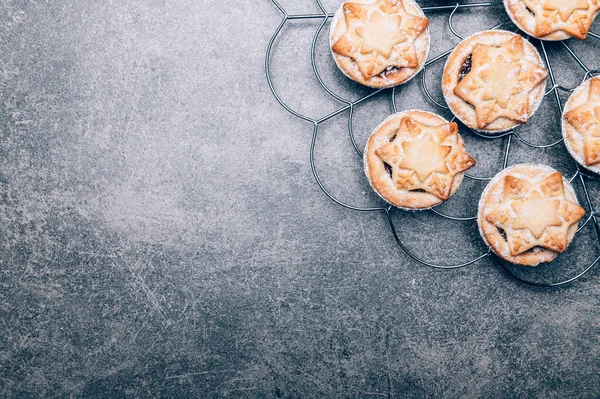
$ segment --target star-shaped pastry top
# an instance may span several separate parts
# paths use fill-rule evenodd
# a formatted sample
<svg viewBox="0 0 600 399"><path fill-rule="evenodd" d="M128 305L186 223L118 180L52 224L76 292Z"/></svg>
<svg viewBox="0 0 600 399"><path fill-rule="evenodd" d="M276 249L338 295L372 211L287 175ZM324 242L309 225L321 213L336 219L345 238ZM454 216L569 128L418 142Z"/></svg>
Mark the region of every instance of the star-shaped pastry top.
<svg viewBox="0 0 600 399"><path fill-rule="evenodd" d="M590 82L590 88L587 102L580 106L566 113L564 118L571 123L582 135L584 140L584 160L587 165L590 166L600 163L600 78L593 78Z"/></svg>
<svg viewBox="0 0 600 399"><path fill-rule="evenodd" d="M443 200L448 199L451 194L455 176L475 165L475 160L465 151L463 143L458 134L458 125L454 123L447 123L436 126L428 126L408 117L402 118L394 139L388 143L376 150L377 156L391 167L392 171L391 177L397 188L408 190L423 190Z"/></svg>
<svg viewBox="0 0 600 399"><path fill-rule="evenodd" d="M572 36L583 40L587 37L594 15L600 8L600 2L597 0L522 0L525 5L535 14L535 36L542 37L558 31L563 31Z"/></svg>
<svg viewBox="0 0 600 399"><path fill-rule="evenodd" d="M475 107L477 124L478 128L482 129L502 116L520 123L527 122L529 115L529 93L547 78L548 72L542 67L525 59L524 44L521 36L517 35L499 48L479 43L474 48L472 54L472 66L470 71L457 85L454 89L455 94Z"/></svg>
<svg viewBox="0 0 600 399"><path fill-rule="evenodd" d="M390 67L403 68L417 68L419 63L414 41L428 26L428 19L407 13L402 0L378 0L375 4L344 3L343 11L347 27L346 31L332 46L332 50L337 53L351 58L355 61L363 77L367 79L380 74Z"/></svg>
<svg viewBox="0 0 600 399"><path fill-rule="evenodd" d="M509 175L505 177L502 201L498 206L485 215L485 219L490 223L504 230L507 242L512 256L517 256L535 247L542 247L559 252L564 252L568 244L568 228L581 219L585 213L584 209L574 202L567 199L564 192L563 177L558 171L537 182L532 182Z"/></svg>

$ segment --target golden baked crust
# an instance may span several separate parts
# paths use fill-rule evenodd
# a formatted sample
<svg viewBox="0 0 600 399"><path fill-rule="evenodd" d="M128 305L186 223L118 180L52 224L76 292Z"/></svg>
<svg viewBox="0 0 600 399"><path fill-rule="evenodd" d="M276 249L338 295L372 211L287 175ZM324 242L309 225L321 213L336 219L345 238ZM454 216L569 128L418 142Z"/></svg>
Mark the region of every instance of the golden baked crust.
<svg viewBox="0 0 600 399"><path fill-rule="evenodd" d="M475 130L488 133L500 133L511 129L527 121L538 107L544 96L545 84L548 73L544 67L541 59L534 47L520 36L510 32L493 30L478 33L462 41L450 55L445 65L442 82L442 87L445 99L452 112L465 124Z"/></svg>
<svg viewBox="0 0 600 399"><path fill-rule="evenodd" d="M447 199L457 190L463 177L463 172L475 165L475 160L465 151L463 139L459 136L457 124L448 122L440 116L425 111L409 110L392 115L379 125L371 135L366 146L364 160L366 174L372 186L381 197L395 206L407 209L425 209L438 204Z"/></svg>
<svg viewBox="0 0 600 399"><path fill-rule="evenodd" d="M544 40L563 40L573 37L582 40L587 37L590 27L600 8L600 0L504 0L504 6L509 16L518 27L534 37Z"/></svg>
<svg viewBox="0 0 600 399"><path fill-rule="evenodd" d="M586 212L578 203L572 186L561 174L548 166L528 164L520 164L504 170L495 176L485 189L479 202L478 225L483 239L498 256L513 263L530 266L554 260L560 252L564 252L576 233L579 221Z"/></svg>
<svg viewBox="0 0 600 399"><path fill-rule="evenodd" d="M597 173L600 173L600 77L595 77L585 82L574 91L566 104L563 115L562 130L566 145L569 151L576 161L584 167Z"/></svg>
<svg viewBox="0 0 600 399"><path fill-rule="evenodd" d="M330 42L332 53L339 68L350 78L367 86L381 88L395 86L405 82L415 75L423 66L429 52L429 41L428 22L419 6L412 0L356 0L344 2L332 20L330 32Z"/></svg>

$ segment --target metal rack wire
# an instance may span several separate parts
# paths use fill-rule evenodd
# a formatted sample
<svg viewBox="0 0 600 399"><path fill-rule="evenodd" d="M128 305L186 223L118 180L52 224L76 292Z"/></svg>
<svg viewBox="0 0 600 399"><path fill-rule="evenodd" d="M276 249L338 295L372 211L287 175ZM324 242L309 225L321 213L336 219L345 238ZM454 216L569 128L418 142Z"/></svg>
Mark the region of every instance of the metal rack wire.
<svg viewBox="0 0 600 399"><path fill-rule="evenodd" d="M528 280L515 274L506 263L490 250L468 261L459 264L447 265L433 263L419 257L404 245L398 233L391 214L397 209L392 206L370 207L357 207L340 201L329 192L322 182L315 166L315 145L321 124L343 113L348 112L347 128L349 138L358 156L362 159L363 154L356 142L353 130L353 116L355 107L372 97L384 91L389 91L392 109L398 113L396 101L396 88L375 90L355 101L348 100L335 93L325 84L318 70L316 60L316 47L319 36L327 22L334 14L328 13L320 0L314 0L321 12L313 14L290 14L275 0L271 0L284 16L268 43L265 60L265 67L267 82L276 100L291 114L311 124L313 129L310 151L310 166L316 182L321 190L333 201L343 207L357 212L381 212L385 214L394 238L399 247L413 260L423 265L438 269L456 269L468 266L488 257L492 259L511 277L525 284L541 287L553 287L565 285L582 277L600 262L600 255L574 276L554 282L540 282ZM292 20L318 20L322 20L314 35L311 46L311 64L315 77L322 88L331 96L344 105L338 109L318 119L313 119L294 110L281 99L274 87L271 75L271 54L274 43L286 23ZM547 149L561 144L563 139L550 143L537 144L526 140L515 130L491 136L464 127L474 134L488 140L505 140L505 150L501 169L507 168L512 142L516 140L528 147L536 149ZM578 181L584 194L586 207L589 215L579 228L578 232L585 228L591 222L595 231L596 238L600 244L600 225L586 182L599 177L593 176L577 165L577 171L568 181ZM424 12L437 12L450 11L447 22L450 31L458 38L463 39L454 26L453 19L457 10L482 8L503 5L496 1L477 3L422 7ZM544 61L549 72L551 87L544 96L554 95L559 110L562 116L562 103L558 91L573 92L575 88L564 87L557 84L544 42L538 41ZM451 48L439 55L428 60L421 72L421 87L428 100L441 109L450 109L445 105L435 100L428 90L426 79L426 71L428 67L448 56L455 48ZM563 40L562 44L568 53L585 73L582 82L595 75L600 74L600 70L588 68L585 64ZM476 220L477 216L460 217L446 214L435 207L428 210L443 218L458 222L471 222ZM480 177L466 173L464 177L477 181L489 181L493 177ZM600 40L600 35L590 32L589 37ZM497 29L512 22L506 21L492 28Z"/></svg>

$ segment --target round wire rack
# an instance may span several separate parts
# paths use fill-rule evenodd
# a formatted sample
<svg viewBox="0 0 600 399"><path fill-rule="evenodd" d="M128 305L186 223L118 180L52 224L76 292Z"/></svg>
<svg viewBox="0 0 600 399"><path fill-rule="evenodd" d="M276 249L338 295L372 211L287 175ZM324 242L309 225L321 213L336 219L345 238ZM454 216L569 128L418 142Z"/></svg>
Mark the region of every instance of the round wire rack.
<svg viewBox="0 0 600 399"><path fill-rule="evenodd" d="M422 265L438 269L457 269L472 265L486 258L491 258L511 277L524 284L540 287L554 287L566 285L580 278L586 274L600 262L600 255L594 255L595 259L578 270L572 276L560 278L556 281L535 281L516 274L510 264L495 255L490 249L468 261L455 264L439 264L422 259L404 244L398 232L391 213L398 209L390 205L375 207L360 207L351 205L337 199L324 185L315 166L315 146L319 132L319 127L325 122L343 113L347 113L347 127L349 140L362 161L363 154L355 138L353 126L354 111L357 106L380 93L389 91L392 110L398 112L396 101L396 88L374 90L354 101L342 97L331 90L322 78L317 66L316 57L317 42L322 30L334 13L328 13L320 0L315 1L321 13L305 14L289 14L277 0L270 0L284 16L271 38L266 49L265 68L267 81L272 93L281 106L294 116L312 124L312 138L310 146L310 166L318 187L333 201L344 208L359 212L381 212L385 215L396 243L411 259ZM296 111L283 101L274 87L271 71L271 61L273 45L287 22L293 20L321 20L311 42L310 57L313 73L320 86L332 97L343 105L338 109L318 119L311 118ZM598 177L577 165L577 170L568 180L572 183L578 183L584 198L583 204L588 216L578 228L578 233L588 226L592 226L596 240L600 245L600 226L588 185L591 180L599 181ZM501 168L505 169L508 165L511 148L515 140L532 149L543 150L558 146L563 142L563 138L549 143L534 143L525 139L518 131L519 127L501 134L487 135L462 126L466 130L475 135L487 140L504 140L504 152ZM482 9L502 5L501 1L420 7L426 13L448 12L447 24L452 34L460 40L464 39L454 26L454 18L458 10L471 9ZM565 87L557 83L554 71L549 58L545 43L527 36L530 42L537 44L549 73L550 88L546 91L545 96L553 96L561 116L563 107L559 92L572 93L576 87ZM455 47L427 60L421 72L420 86L427 99L439 109L448 110L446 105L436 100L428 89L426 73L428 67L446 58ZM566 42L559 42L583 72L581 83L596 75L600 74L600 70L589 68ZM450 215L434 206L428 211L450 221L475 223L477 216L462 217ZM486 183L494 176L482 177L466 173L465 178ZM512 25L512 21L508 20L489 29L498 29L506 25ZM600 35L590 32L589 37L600 40Z"/></svg>

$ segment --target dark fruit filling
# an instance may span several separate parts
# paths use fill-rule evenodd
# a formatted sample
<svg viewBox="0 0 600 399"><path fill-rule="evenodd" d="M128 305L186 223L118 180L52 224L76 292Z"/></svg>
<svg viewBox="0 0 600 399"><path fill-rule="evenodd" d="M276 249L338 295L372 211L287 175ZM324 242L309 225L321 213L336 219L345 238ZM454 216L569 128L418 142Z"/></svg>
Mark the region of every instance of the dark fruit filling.
<svg viewBox="0 0 600 399"><path fill-rule="evenodd" d="M399 69L400 68L393 66L389 66L391 67L387 67L380 75L384 76L392 74L398 71Z"/></svg>
<svg viewBox="0 0 600 399"><path fill-rule="evenodd" d="M499 232L505 241L507 241L507 239L505 230L499 227L497 227L498 232Z"/></svg>
<svg viewBox="0 0 600 399"><path fill-rule="evenodd" d="M526 10L533 16L535 16L535 13L528 7L526 7Z"/></svg>
<svg viewBox="0 0 600 399"><path fill-rule="evenodd" d="M392 176L392 167L388 164L384 162L384 166L390 177Z"/></svg>
<svg viewBox="0 0 600 399"><path fill-rule="evenodd" d="M462 64L460 72L459 71L458 82L459 82L471 71L472 65L472 55L469 55Z"/></svg>

